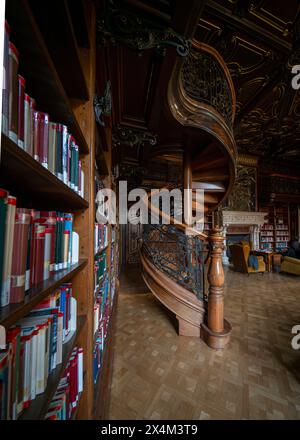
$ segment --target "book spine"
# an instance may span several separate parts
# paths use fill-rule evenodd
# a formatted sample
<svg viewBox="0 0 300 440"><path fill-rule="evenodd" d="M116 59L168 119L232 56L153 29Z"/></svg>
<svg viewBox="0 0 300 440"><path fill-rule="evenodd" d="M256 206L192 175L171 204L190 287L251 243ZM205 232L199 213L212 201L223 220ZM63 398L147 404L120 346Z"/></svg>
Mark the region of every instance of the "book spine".
<svg viewBox="0 0 300 440"><path fill-rule="evenodd" d="M16 303L20 302L24 300L25 292L26 273L27 253L28 240L30 219L30 211L26 209L21 208L17 208L15 218L15 225L13 249L12 266L11 280L10 301L12 303Z"/></svg>
<svg viewBox="0 0 300 440"><path fill-rule="evenodd" d="M62 270L63 268L64 249L64 218L62 215L62 213L60 213L59 223L60 225L59 232L60 230L59 241L59 270Z"/></svg>
<svg viewBox="0 0 300 440"><path fill-rule="evenodd" d="M57 176L60 180L63 180L63 165L62 152L63 150L62 145L63 139L62 135L63 131L63 127L61 124L57 124L57 131L56 158L56 170L55 172Z"/></svg>
<svg viewBox="0 0 300 440"><path fill-rule="evenodd" d="M6 20L5 22L4 43L3 54L4 52L3 61L3 73L2 96L2 132L8 136L9 131L8 127L9 115L9 41L10 29Z"/></svg>
<svg viewBox="0 0 300 440"><path fill-rule="evenodd" d="M68 184L69 187L71 187L71 155L72 141L72 137L69 133L68 135L68 151L67 166Z"/></svg>
<svg viewBox="0 0 300 440"><path fill-rule="evenodd" d="M67 127L63 125L62 128L62 158L63 178L63 182L66 184L68 184L68 134Z"/></svg>
<svg viewBox="0 0 300 440"><path fill-rule="evenodd" d="M79 149L78 145L75 144L75 165L74 174L75 172L74 179L75 190L78 194L79 188Z"/></svg>
<svg viewBox="0 0 300 440"><path fill-rule="evenodd" d="M44 258L45 244L45 233L44 231L42 232L36 232L35 237L35 251L34 272L34 285L38 284L43 281Z"/></svg>
<svg viewBox="0 0 300 440"><path fill-rule="evenodd" d="M1 307L8 305L10 301L10 289L11 277L12 257L14 234L15 217L16 207L16 198L8 195L7 202L6 229L4 248L4 254L3 267L2 278L1 301Z"/></svg>
<svg viewBox="0 0 300 440"><path fill-rule="evenodd" d="M41 128L40 147L40 151L39 155L40 157L41 163L44 167L48 169L48 154L49 134L49 115L46 113L41 113Z"/></svg>
<svg viewBox="0 0 300 440"><path fill-rule="evenodd" d="M18 77L19 55L18 51L16 48L10 41L9 44L9 136L13 142L18 143Z"/></svg>
<svg viewBox="0 0 300 440"><path fill-rule="evenodd" d="M56 164L56 145L57 139L56 141L57 129L57 124L55 123L50 122L49 125L49 143L48 147L49 155L48 159L49 161L49 165L48 169L54 174L55 174Z"/></svg>
<svg viewBox="0 0 300 440"><path fill-rule="evenodd" d="M33 156L35 160L40 161L39 152L39 131L40 133L39 124L39 113L38 111L34 111L33 114Z"/></svg>
<svg viewBox="0 0 300 440"><path fill-rule="evenodd" d="M71 214L65 214L64 217L64 229L65 231L69 231L69 241L68 250L67 267L70 267L72 263L72 241L73 221L73 215Z"/></svg>
<svg viewBox="0 0 300 440"><path fill-rule="evenodd" d="M66 269L68 266L68 257L69 251L70 235L70 231L66 230L63 233L63 267L61 268Z"/></svg>
<svg viewBox="0 0 300 440"><path fill-rule="evenodd" d="M6 228L7 205L7 200L8 192L0 188L0 298L1 300L2 284L3 267L4 259L4 248L5 244Z"/></svg>
<svg viewBox="0 0 300 440"><path fill-rule="evenodd" d="M35 130L34 124L35 120L34 119L34 114L36 110L36 103L35 99L31 98L30 99L30 141L28 147L28 153L32 156L34 156L34 128Z"/></svg>
<svg viewBox="0 0 300 440"><path fill-rule="evenodd" d="M45 231L45 242L44 259L43 278L43 280L47 280L49 278L50 274L50 267L51 251L51 247L52 229L50 228L46 228Z"/></svg>
<svg viewBox="0 0 300 440"><path fill-rule="evenodd" d="M78 194L82 196L82 176L81 174L82 170L82 164L80 159L78 162Z"/></svg>
<svg viewBox="0 0 300 440"><path fill-rule="evenodd" d="M25 90L25 79L20 75L18 75L18 144L20 148L24 149L24 116Z"/></svg>
<svg viewBox="0 0 300 440"><path fill-rule="evenodd" d="M24 150L28 152L30 155L31 145L31 118L30 101L30 97L29 95L25 93L24 96Z"/></svg>

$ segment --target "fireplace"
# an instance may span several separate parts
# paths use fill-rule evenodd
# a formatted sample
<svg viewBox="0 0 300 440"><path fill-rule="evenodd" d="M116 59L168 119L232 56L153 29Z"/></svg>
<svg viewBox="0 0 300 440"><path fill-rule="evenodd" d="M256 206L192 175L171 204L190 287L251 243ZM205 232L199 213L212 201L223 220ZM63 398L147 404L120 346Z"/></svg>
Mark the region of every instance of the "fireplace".
<svg viewBox="0 0 300 440"><path fill-rule="evenodd" d="M244 240L251 241L254 250L259 249L260 239L259 241L260 228L265 222L266 213L256 212L232 211L223 211L222 215L223 225L224 243L225 247L223 255L223 264L229 264L229 256L228 245Z"/></svg>

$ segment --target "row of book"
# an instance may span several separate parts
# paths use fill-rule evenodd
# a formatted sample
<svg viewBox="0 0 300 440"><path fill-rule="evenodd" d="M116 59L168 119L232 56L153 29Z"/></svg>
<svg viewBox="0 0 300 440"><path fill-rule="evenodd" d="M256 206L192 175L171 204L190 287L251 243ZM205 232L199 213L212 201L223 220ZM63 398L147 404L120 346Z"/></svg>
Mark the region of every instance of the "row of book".
<svg viewBox="0 0 300 440"><path fill-rule="evenodd" d="M100 254L95 256L94 269L94 291L95 293L98 289L107 271L107 251L104 251Z"/></svg>
<svg viewBox="0 0 300 440"><path fill-rule="evenodd" d="M62 361L63 346L72 336L76 330L76 301L72 294L72 284L68 283L63 285L38 305L25 317L7 331L7 348L0 352L0 420L15 420L27 408L36 397L45 391L49 376Z"/></svg>
<svg viewBox="0 0 300 440"><path fill-rule="evenodd" d="M5 22L5 42L4 53L2 121L2 130L4 134L8 135L10 139L23 149L46 168L82 197L84 197L84 173L82 169L82 164L79 158L79 148L74 138L68 131L67 126L56 122L51 122L48 114L40 111L36 111L36 101L25 92L26 84L26 80L18 73L19 65L19 53L17 49L10 40L10 28L7 22Z"/></svg>
<svg viewBox="0 0 300 440"><path fill-rule="evenodd" d="M45 419L50 420L70 420L78 407L80 396L83 390L83 349L79 347L75 347L72 352L67 365L54 396L49 406Z"/></svg>
<svg viewBox="0 0 300 440"><path fill-rule="evenodd" d="M106 277L97 293L95 297L94 312L94 334L96 333L108 312L109 311L107 308L109 304L110 284L109 279L110 278Z"/></svg>
<svg viewBox="0 0 300 440"><path fill-rule="evenodd" d="M101 224L95 223L94 236L95 254L99 252L105 248L108 244L108 226L104 224Z"/></svg>
<svg viewBox="0 0 300 440"><path fill-rule="evenodd" d="M49 278L51 274L57 271L68 268L79 261L79 235L73 231L73 215L50 211L41 211L17 208L17 199L9 194L6 190L0 189L0 291L1 297L0 306L4 307L11 303L17 303L24 300L25 291Z"/></svg>

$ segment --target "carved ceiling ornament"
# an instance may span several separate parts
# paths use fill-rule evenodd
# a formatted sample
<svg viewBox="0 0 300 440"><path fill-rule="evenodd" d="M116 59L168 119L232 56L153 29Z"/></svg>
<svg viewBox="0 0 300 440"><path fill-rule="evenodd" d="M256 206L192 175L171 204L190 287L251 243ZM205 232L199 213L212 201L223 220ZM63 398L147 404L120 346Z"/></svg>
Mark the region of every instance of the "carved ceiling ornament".
<svg viewBox="0 0 300 440"><path fill-rule="evenodd" d="M111 81L107 81L104 93L104 95L100 97L101 96L95 96L93 101L96 120L101 126L105 125L103 118L103 116L106 116L111 117L112 107Z"/></svg>
<svg viewBox="0 0 300 440"><path fill-rule="evenodd" d="M147 143L153 146L157 143L157 137L152 133L138 129L135 129L119 125L114 127L112 133L112 140L114 147L122 145L139 148L143 145Z"/></svg>
<svg viewBox="0 0 300 440"><path fill-rule="evenodd" d="M157 49L159 53L164 54L167 47L174 47L179 55L183 57L187 56L189 52L189 41L185 38L177 33L172 28L161 27L145 18L125 9L123 2L117 1L109 0L106 10L105 16L100 19L97 26L99 43L102 44L109 40L114 44L118 43L123 44L137 51L142 51L153 48Z"/></svg>

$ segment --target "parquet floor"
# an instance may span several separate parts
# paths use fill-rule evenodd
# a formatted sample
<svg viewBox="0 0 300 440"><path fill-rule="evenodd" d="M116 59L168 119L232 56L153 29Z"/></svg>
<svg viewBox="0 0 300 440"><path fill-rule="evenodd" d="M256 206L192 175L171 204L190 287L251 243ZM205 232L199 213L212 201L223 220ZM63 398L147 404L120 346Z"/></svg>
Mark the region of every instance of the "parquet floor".
<svg viewBox="0 0 300 440"><path fill-rule="evenodd" d="M150 293L141 294L132 290L120 293L117 314L117 321L111 403L110 408L110 419L300 419L300 350L296 351L291 348L291 329L293 325L300 324L300 278L278 274L253 275L249 277L229 270L226 277L226 291L225 314L233 326L231 344L223 351L212 351L201 340L177 336L173 320L170 315Z"/></svg>

